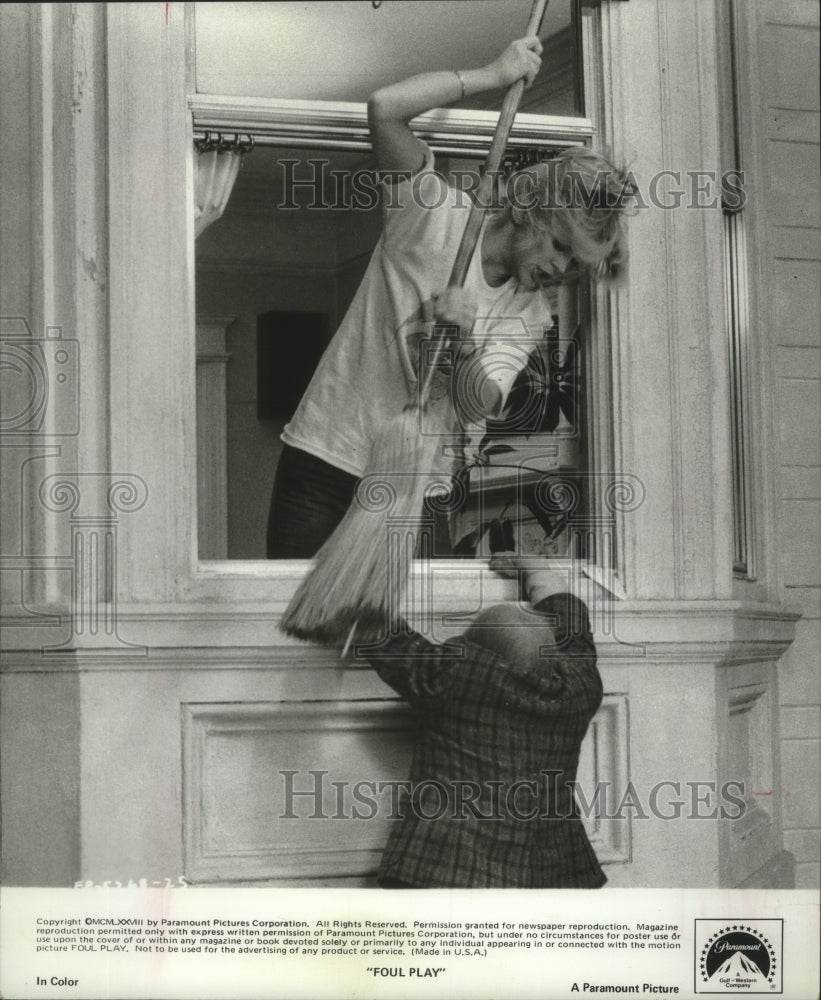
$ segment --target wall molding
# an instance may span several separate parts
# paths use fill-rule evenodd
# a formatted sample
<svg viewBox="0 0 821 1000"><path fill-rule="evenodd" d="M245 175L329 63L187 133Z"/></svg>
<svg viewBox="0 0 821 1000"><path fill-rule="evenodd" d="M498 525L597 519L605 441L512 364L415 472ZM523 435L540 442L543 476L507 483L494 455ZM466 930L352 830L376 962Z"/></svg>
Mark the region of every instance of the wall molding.
<svg viewBox="0 0 821 1000"><path fill-rule="evenodd" d="M591 722L582 747L578 776L579 786L587 801L593 797L596 789L603 787L621 796L630 779L629 758L630 731L629 726L628 695L621 693L604 693L601 706ZM583 821L598 859L604 865L629 863L632 856L632 824L630 815L619 818L592 815L587 819L582 811Z"/></svg>
<svg viewBox="0 0 821 1000"><path fill-rule="evenodd" d="M277 628L293 584L285 581L278 601L250 601L216 610L208 605L119 605L117 620L118 635L127 639L131 646L89 649L64 644L60 654L43 655L40 648L55 646L61 633L68 633L68 617L58 615L37 629L27 617L14 629L15 617L5 617L4 639L9 656L2 661L3 673L125 669L157 670L174 669L323 669L339 661L336 652L283 636ZM599 609L590 601L600 665L618 667L649 664L730 666L748 663L768 663L778 660L793 641L798 613L777 606L722 602L622 602ZM456 586L436 599L442 617L432 638L447 638L462 631L484 598L484 605L514 600L513 588L496 587L466 606L465 598L475 577L469 577L462 588ZM420 630L430 623L417 621Z"/></svg>
<svg viewBox="0 0 821 1000"><path fill-rule="evenodd" d="M331 701L182 705L183 831L186 880L196 883L236 883L250 880L364 878L374 874L390 827L387 820L356 821L349 815L356 801L341 803L333 781L406 780L414 716L402 700L379 701ZM590 796L601 784L620 790L627 786L629 733L626 695L606 695L584 743L578 781ZM602 864L629 863L631 853L630 819L582 817ZM288 763L279 767L299 733L316 742L316 758L309 771L302 762L291 787L304 794L274 806L266 797L279 784L266 782L266 767L295 771ZM383 735L388 735L392 745L405 739L404 752L385 762L372 760L369 739L384 751ZM346 759L347 736L356 733L361 762ZM338 820L316 818L317 800L310 791L323 791L322 810L328 817L337 810ZM253 780L243 789L243 772L249 768L258 777L258 786ZM287 818L288 810L301 816L299 821ZM350 833L350 846L338 847ZM390 812L390 799L379 804Z"/></svg>
<svg viewBox="0 0 821 1000"><path fill-rule="evenodd" d="M718 770L720 780L742 781L745 807L742 815L723 824L720 829L720 851L728 885L740 885L756 871L766 866L782 846L780 756L776 670L772 664L751 663L733 667L719 674L717 688L719 716L718 735Z"/></svg>
<svg viewBox="0 0 821 1000"><path fill-rule="evenodd" d="M401 780L407 777L407 769L396 771L396 761L368 761L369 751L379 747L378 737L386 734L393 743L412 730L412 715L405 704L397 701L316 701L290 703L182 704L183 817L184 871L188 881L199 883L302 878L309 879L371 875L377 867L388 831L387 820L358 821L350 817L356 802L339 803L333 780ZM314 798L303 818L305 798L266 799L266 793L278 793L279 781L266 781L265 767L295 769L288 761L298 734L309 734L317 743L315 763L309 771L303 760L291 784L296 793L314 788L324 793L320 810ZM356 734L360 763L340 757L340 749L352 750L349 736ZM242 770L250 761L257 777L243 787ZM330 817L310 820L314 812ZM335 813L346 818L330 819Z"/></svg>

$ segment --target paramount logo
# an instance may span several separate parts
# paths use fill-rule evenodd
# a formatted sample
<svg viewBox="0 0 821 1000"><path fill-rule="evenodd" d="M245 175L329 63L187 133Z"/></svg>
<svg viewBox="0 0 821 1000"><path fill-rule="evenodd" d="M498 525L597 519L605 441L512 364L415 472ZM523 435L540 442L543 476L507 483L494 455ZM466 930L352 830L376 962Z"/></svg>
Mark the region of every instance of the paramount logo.
<svg viewBox="0 0 821 1000"><path fill-rule="evenodd" d="M746 983L768 983L759 966L747 959L741 951L735 951L718 969L710 978L724 984L739 984L738 981L742 980Z"/></svg>
<svg viewBox="0 0 821 1000"><path fill-rule="evenodd" d="M782 956L783 920L700 920L696 919L695 957L696 965L695 992L718 994L766 993L770 995L782 992Z"/></svg>

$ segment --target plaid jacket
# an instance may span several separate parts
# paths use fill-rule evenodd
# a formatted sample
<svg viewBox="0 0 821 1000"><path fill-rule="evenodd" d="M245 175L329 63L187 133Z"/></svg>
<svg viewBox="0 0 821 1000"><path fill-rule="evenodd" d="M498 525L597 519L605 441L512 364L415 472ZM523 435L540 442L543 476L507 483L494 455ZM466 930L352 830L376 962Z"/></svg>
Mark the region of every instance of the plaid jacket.
<svg viewBox="0 0 821 1000"><path fill-rule="evenodd" d="M402 818L394 820L379 871L380 882L396 880L417 887L599 887L606 880L581 823L572 790L566 783L575 781L581 742L603 696L586 606L571 594L547 597L535 609L552 617L558 645L552 677L537 665L507 663L497 655L471 643L435 645L413 632L394 638L370 660L380 676L419 712L420 732L413 756L408 792L401 807Z"/></svg>

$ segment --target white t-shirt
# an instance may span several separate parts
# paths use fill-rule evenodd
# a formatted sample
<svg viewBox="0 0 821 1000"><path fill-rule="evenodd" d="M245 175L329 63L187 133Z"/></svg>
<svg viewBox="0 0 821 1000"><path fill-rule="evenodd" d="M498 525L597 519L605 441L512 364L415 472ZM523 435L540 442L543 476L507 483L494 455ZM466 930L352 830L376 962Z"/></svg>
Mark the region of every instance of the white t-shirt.
<svg viewBox="0 0 821 1000"><path fill-rule="evenodd" d="M417 395L416 366L419 338L431 336L430 300L446 288L470 208L468 196L447 186L443 177L435 172L430 150L422 172L382 190L383 232L358 290L338 330L324 354L293 417L282 433L282 440L358 477L367 471L373 437ZM488 286L481 267L481 235L465 281L465 289L476 297L478 317L471 337L481 345L481 371L472 374L496 381L504 401L532 346L542 338L555 307L547 290L521 291L514 277L497 287ZM457 421L445 377L435 374L428 398L440 424L454 430L452 443L443 442L437 462L438 470L451 472L460 434L474 435L478 426Z"/></svg>

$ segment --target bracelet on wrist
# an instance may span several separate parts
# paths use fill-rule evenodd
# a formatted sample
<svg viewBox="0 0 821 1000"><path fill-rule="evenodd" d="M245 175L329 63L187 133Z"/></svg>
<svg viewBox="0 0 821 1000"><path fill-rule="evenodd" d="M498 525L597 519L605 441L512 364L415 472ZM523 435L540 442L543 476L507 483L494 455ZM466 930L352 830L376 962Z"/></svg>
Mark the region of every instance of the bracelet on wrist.
<svg viewBox="0 0 821 1000"><path fill-rule="evenodd" d="M461 92L459 99L460 101L464 99L466 94L466 89L465 80L463 75L461 71L455 69L452 71L457 78L460 84Z"/></svg>

